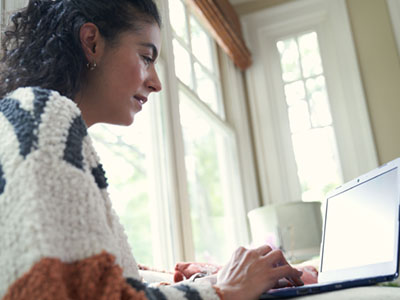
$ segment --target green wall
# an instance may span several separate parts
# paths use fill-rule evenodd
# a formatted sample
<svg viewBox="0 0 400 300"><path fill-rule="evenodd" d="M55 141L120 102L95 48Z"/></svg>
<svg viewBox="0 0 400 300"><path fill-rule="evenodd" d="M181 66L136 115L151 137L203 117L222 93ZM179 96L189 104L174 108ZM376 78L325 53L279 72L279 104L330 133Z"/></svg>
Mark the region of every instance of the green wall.
<svg viewBox="0 0 400 300"><path fill-rule="evenodd" d="M383 163L400 156L400 60L387 5L385 0L347 0L348 10L356 48L359 65L366 97L379 160Z"/></svg>

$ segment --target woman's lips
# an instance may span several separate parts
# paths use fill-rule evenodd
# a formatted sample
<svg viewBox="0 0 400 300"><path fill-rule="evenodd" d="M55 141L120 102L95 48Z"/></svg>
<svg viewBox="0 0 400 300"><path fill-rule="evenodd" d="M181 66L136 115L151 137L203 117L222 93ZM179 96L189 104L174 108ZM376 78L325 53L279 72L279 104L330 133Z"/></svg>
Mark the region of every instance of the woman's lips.
<svg viewBox="0 0 400 300"><path fill-rule="evenodd" d="M142 105L146 103L147 101L147 97L140 95L135 95L134 98Z"/></svg>

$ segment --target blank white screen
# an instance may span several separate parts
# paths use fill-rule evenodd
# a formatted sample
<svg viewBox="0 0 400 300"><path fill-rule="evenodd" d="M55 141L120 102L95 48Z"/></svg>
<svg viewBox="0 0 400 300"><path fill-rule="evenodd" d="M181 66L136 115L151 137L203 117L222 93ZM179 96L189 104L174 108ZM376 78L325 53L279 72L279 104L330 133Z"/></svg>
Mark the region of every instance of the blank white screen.
<svg viewBox="0 0 400 300"><path fill-rule="evenodd" d="M332 197L327 200L327 212L324 239L324 246L321 263L321 271L327 272L328 271L339 270L392 261L395 256L395 235L397 220L396 218L398 209L397 173L397 169L393 169L357 186Z"/></svg>

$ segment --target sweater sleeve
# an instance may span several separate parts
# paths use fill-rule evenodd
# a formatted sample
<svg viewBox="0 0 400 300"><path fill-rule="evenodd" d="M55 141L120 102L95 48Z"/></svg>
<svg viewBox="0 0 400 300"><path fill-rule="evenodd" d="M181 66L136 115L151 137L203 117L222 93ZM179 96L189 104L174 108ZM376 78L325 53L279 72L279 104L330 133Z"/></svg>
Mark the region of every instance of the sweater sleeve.
<svg viewBox="0 0 400 300"><path fill-rule="evenodd" d="M0 286L0 298L5 299L160 299L218 299L218 291L211 286L183 284L155 288L145 285L142 281L123 230L113 210L106 190L107 184L104 173L87 134L86 126L75 103L53 91L36 88L20 88L0 101Z"/></svg>
<svg viewBox="0 0 400 300"><path fill-rule="evenodd" d="M139 291L143 291L148 299L154 300L159 299L196 299L200 300L202 299L223 300L223 294L219 288L208 283L202 283L200 284L192 282L183 282L178 284L170 285L149 285L140 281L134 279L128 278L127 281L135 290Z"/></svg>
<svg viewBox="0 0 400 300"><path fill-rule="evenodd" d="M125 279L122 275L122 269L115 264L113 256L104 252L98 255L72 263L62 263L60 259L48 258L44 258L35 264L30 271L26 273L14 283L13 283L2 300L43 299L50 299L67 300L72 299L81 300L142 300L146 299L153 300L169 300L190 299L197 300L206 299L215 300L222 299L222 295L218 288L212 286L207 284L193 284L195 283L152 287L139 280L131 278Z"/></svg>

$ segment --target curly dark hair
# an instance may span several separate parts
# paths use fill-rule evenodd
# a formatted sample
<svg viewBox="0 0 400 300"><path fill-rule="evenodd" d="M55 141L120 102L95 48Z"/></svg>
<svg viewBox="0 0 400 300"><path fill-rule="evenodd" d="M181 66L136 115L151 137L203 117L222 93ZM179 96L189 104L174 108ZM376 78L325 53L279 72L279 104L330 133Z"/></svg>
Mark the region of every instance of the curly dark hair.
<svg viewBox="0 0 400 300"><path fill-rule="evenodd" d="M161 28L161 19L157 8L153 0L30 0L26 7L12 16L10 26L4 33L2 44L2 53L0 71L0 97L4 97L8 93L19 87L30 86L36 86L57 91L61 94L73 99L84 83L87 70L87 60L81 45L79 32L82 25L88 22L94 23L99 29L100 33L107 42L112 45L117 41L119 34L128 30L139 30L142 23L157 23Z"/></svg>

